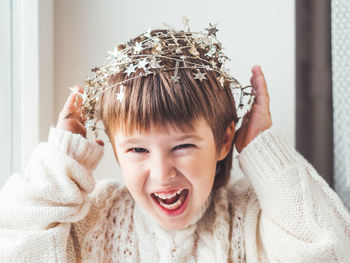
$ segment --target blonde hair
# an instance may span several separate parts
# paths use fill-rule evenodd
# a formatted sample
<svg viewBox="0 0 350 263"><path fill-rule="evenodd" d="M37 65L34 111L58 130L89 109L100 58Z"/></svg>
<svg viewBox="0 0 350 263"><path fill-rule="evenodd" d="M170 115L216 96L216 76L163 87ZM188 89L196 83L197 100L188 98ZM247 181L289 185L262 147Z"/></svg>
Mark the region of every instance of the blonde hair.
<svg viewBox="0 0 350 263"><path fill-rule="evenodd" d="M223 88L216 78L217 72L202 70L206 73L207 80L200 81L194 78L192 69L178 69L179 82L173 83L171 79L175 72L171 71L164 71L144 77L134 79L124 84L124 99L120 102L116 100L117 94L120 90L120 86L118 85L104 92L99 102L100 113L100 117L104 125L106 133L115 149L113 134L119 129L126 134L130 134L134 131L143 132L153 131L160 132L166 130L169 124L181 129L193 128L193 122L202 118L204 118L212 130L217 152L220 150L223 142L225 131L232 121L237 122L236 108L230 87L225 83ZM229 178L232 165L232 156L233 146L228 154L224 160L220 160L217 164L215 179L213 188L216 189L226 184ZM110 77L108 81L108 85L112 85L128 78L124 73L118 73ZM174 68L174 61L168 60L162 60L163 64L170 68ZM141 72L138 68L134 74L137 75ZM153 30L151 34L158 32L164 30ZM200 55L204 58L204 53ZM138 40L137 36L134 40ZM124 48L121 44L120 48Z"/></svg>

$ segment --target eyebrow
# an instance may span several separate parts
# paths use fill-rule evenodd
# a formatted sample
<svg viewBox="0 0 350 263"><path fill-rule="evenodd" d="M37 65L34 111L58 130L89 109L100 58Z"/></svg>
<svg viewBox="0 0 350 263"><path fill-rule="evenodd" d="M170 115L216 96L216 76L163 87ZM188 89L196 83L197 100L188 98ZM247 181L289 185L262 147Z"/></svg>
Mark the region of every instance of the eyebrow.
<svg viewBox="0 0 350 263"><path fill-rule="evenodd" d="M202 141L205 140L201 137L197 135L193 134L185 134L178 137L175 137L175 141L180 141L188 139L193 139L198 141ZM118 144L120 145L117 146L122 147L128 144L135 144L140 143L143 141L139 139L131 138L133 139L128 139Z"/></svg>
<svg viewBox="0 0 350 263"><path fill-rule="evenodd" d="M128 139L124 141L118 144L118 145L120 148L128 144L134 144L142 142L140 141L142 140L134 139Z"/></svg>
<svg viewBox="0 0 350 263"><path fill-rule="evenodd" d="M178 137L174 140L181 140L190 139L203 140L203 138L197 135L193 134L185 134L183 135Z"/></svg>

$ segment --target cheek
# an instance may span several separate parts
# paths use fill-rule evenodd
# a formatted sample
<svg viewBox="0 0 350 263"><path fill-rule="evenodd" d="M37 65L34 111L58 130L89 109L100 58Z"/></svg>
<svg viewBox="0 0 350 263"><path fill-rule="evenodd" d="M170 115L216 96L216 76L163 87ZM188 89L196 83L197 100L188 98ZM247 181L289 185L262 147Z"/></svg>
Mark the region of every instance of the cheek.
<svg viewBox="0 0 350 263"><path fill-rule="evenodd" d="M144 170L143 172L143 166L129 160L126 160L122 158L120 160L120 165L122 173L122 174L125 184L132 195L135 199L143 193L143 188L146 178L146 174Z"/></svg>
<svg viewBox="0 0 350 263"><path fill-rule="evenodd" d="M194 183L201 184L205 185L210 183L213 179L215 175L216 162L215 155L210 151L207 151L198 153L194 156L187 158L181 161L181 165L178 166L182 168L182 172L188 179Z"/></svg>

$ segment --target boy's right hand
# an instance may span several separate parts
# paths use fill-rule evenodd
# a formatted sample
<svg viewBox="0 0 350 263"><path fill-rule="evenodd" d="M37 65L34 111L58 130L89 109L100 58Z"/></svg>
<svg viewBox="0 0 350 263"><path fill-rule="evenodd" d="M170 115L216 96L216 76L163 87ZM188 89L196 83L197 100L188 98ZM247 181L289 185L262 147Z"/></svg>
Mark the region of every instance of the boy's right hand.
<svg viewBox="0 0 350 263"><path fill-rule="evenodd" d="M65 130L70 131L75 134L79 134L86 138L86 129L84 126L85 120L81 115L82 99L76 95L72 92L68 97L59 115L59 118L57 123L56 128ZM83 88L79 86L72 87L77 90L79 93L83 93ZM104 145L103 141L99 140L95 141L102 146ZM75 107L75 102L76 98L78 100Z"/></svg>
<svg viewBox="0 0 350 263"><path fill-rule="evenodd" d="M68 97L59 115L59 118L57 123L56 128L71 131L72 133L79 134L86 138L86 130L84 126L84 124L85 120L81 117L81 98L72 92ZM84 92L83 91L82 87L78 86L74 86L74 90L75 89L80 93ZM76 99L77 99L76 108L74 104Z"/></svg>

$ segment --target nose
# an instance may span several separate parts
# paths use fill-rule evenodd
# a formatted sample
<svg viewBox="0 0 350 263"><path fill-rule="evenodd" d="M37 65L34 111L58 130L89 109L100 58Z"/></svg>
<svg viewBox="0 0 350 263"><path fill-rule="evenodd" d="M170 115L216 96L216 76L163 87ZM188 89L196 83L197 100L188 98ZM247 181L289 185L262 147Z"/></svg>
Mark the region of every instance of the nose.
<svg viewBox="0 0 350 263"><path fill-rule="evenodd" d="M150 177L159 183L165 183L172 179L171 178L175 177L176 173L176 168L175 170L174 164L171 158L163 154L159 153L155 154L153 154L152 159L150 170Z"/></svg>

